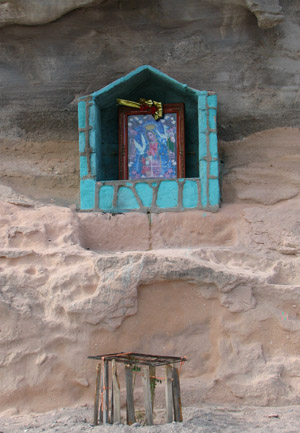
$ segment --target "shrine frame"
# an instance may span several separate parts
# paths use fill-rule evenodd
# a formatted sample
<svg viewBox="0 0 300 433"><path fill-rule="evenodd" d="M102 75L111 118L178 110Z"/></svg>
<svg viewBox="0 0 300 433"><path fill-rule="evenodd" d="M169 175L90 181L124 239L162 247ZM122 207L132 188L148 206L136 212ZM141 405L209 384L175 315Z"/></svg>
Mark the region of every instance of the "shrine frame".
<svg viewBox="0 0 300 433"><path fill-rule="evenodd" d="M151 110L138 109L125 106L120 106L118 111L119 123L119 180L128 180L128 117L131 116L147 115L151 114ZM177 146L177 174L176 178L185 178L185 139L184 116L184 103L163 104L163 115L175 113L177 116L176 130ZM141 180L156 179L154 178L141 178ZM161 119L153 122L159 123Z"/></svg>
<svg viewBox="0 0 300 433"><path fill-rule="evenodd" d="M180 369L175 367L176 362L182 365L188 359L185 357L151 355L132 352L121 352L111 354L88 356L88 359L92 359L100 361L97 366L96 371L96 384L94 404L94 418L93 422L94 426L99 425L99 423L108 424L121 423L120 383L118 379L117 368L116 363L123 363L125 367L126 401L126 417L128 426L134 424L136 421L134 405L134 394L133 371L141 371L143 378L144 397L145 409L145 425L153 425L153 411L155 387L151 388L151 384L165 380L166 412L166 419L167 423L178 422L183 422L179 375ZM165 377L156 377L156 367L166 366ZM110 382L111 384L111 399L109 395ZM111 360L111 369L109 369L109 363Z"/></svg>

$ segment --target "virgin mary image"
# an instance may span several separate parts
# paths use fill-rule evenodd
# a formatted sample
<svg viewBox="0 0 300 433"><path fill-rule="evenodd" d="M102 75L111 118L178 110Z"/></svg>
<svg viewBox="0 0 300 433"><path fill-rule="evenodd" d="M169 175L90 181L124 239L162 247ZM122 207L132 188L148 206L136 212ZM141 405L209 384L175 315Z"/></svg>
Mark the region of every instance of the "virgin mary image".
<svg viewBox="0 0 300 433"><path fill-rule="evenodd" d="M166 118L154 123L152 117L147 115L139 116L130 116L128 132L128 146L129 160L128 167L129 179L152 178L177 178L176 145L176 114L168 114Z"/></svg>

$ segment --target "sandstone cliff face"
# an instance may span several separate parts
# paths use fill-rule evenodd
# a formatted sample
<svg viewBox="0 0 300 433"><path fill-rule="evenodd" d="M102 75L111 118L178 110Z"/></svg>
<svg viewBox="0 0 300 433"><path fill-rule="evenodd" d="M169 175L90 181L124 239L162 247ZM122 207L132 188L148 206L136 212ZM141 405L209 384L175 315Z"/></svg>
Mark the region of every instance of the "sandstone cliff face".
<svg viewBox="0 0 300 433"><path fill-rule="evenodd" d="M223 190L228 198L216 214L193 211L182 214L136 215L109 215L77 212L68 208L44 204L19 195L6 187L1 188L0 262L1 356L2 381L1 408L19 410L42 410L92 401L95 362L87 360L87 355L120 351L135 351L185 355L190 359L181 372L184 404L238 402L247 404L272 405L298 403L300 384L298 380L300 360L297 350L300 328L299 312L300 294L299 278L300 230L297 170L286 177L284 161L291 161L299 146L299 129L278 129L254 135L243 141L224 144L224 161L228 157L227 172L224 176ZM274 151L271 160L263 153L272 146ZM285 148L276 144L278 136L285 139ZM276 174L270 175L270 161ZM276 194L271 189L277 181Z"/></svg>
<svg viewBox="0 0 300 433"><path fill-rule="evenodd" d="M151 228L145 214L136 218L134 227L130 215L111 216L79 214L67 208L48 205L34 205L24 198L8 195L1 204L0 297L1 321L1 409L41 411L63 406L92 402L95 362L87 360L87 355L120 351L134 351L186 355L189 359L183 370L182 386L184 403L194 405L203 402L238 402L263 405L298 404L300 357L297 350L300 329L299 310L299 201L294 199L266 207L253 205L225 205L218 214L190 212L185 215L160 215L153 218ZM172 226L172 236L168 237L167 226ZM92 236L98 226L99 234Z"/></svg>
<svg viewBox="0 0 300 433"><path fill-rule="evenodd" d="M299 84L297 35L300 27L298 6L287 1L275 2L261 1L188 1L183 11L181 2L167 0L157 3L140 1L70 2L65 10L56 1L50 16L45 1L43 7L21 10L21 2L1 2L0 9L9 6L11 20L4 18L2 25L15 24L1 28L2 63L0 194L0 324L1 410L43 410L92 401L95 364L86 355L118 351L140 351L187 356L190 360L184 367L182 383L184 404L237 402L262 405L298 404L300 356L298 352L300 291L299 280L300 231L299 208L299 137L298 88ZM78 189L78 165L76 95L90 93L145 62L195 87L217 91L219 98L220 155L222 168L222 208L215 214L191 211L183 214L135 215L109 215L75 212ZM19 26L48 22L61 16L57 21L39 26ZM63 16L66 10L89 5Z"/></svg>
<svg viewBox="0 0 300 433"><path fill-rule="evenodd" d="M159 2L111 0L107 1L70 0L66 2L52 1L37 2L32 0L24 2L11 0L0 4L3 25L15 23L28 25L10 25L0 29L1 51L1 136L5 138L31 140L33 147L36 140L41 141L52 140L64 142L76 139L76 97L96 90L143 64L149 64L193 87L217 92L219 99L219 134L225 141L245 136L253 132L277 126L299 126L299 106L298 102L299 78L299 49L300 17L297 3L284 0L251 0L215 0L207 1L188 0L183 4L178 0L164 0ZM58 20L39 26L27 24L45 23L61 16ZM74 11L62 16L68 9Z"/></svg>
<svg viewBox="0 0 300 433"><path fill-rule="evenodd" d="M13 24L35 25L48 23L57 19L72 10L82 7L94 6L98 4L104 3L105 0L69 0L62 2L55 0L47 0L41 3L34 0L30 0L25 3L19 0L8 0L0 4L1 20L1 26L5 26ZM213 0L212 3L221 5L225 3L243 7L248 9L256 15L258 21L258 25L263 28L270 28L276 25L283 20L282 9L277 0L269 1L271 0Z"/></svg>
<svg viewBox="0 0 300 433"><path fill-rule="evenodd" d="M11 0L0 4L3 27L0 31L0 47L2 61L0 67L0 145L1 153L0 170L1 182L20 192L69 205L77 201L78 175L77 97L99 89L142 64L150 64L177 79L195 88L216 91L219 100L218 119L219 138L225 142L244 138L254 132L280 127L299 127L299 56L300 16L297 4L288 0L255 0L218 0L204 1L188 0L182 8L182 1L164 0L160 2L136 1L71 1L66 2L48 1L38 2L39 6L33 1L19 2Z"/></svg>

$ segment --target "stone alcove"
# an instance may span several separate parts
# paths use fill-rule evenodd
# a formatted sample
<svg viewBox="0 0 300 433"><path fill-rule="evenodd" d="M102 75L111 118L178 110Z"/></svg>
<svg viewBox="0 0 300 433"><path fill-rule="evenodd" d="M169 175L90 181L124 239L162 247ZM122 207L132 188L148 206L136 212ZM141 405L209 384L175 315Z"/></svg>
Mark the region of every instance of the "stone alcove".
<svg viewBox="0 0 300 433"><path fill-rule="evenodd" d="M182 211L192 209L204 209L214 211L219 208L220 195L219 190L217 133L216 124L217 98L213 92L199 91L177 81L153 67L145 65L96 92L78 99L80 167L80 209L116 213L132 211L149 212L172 211ZM119 98L136 101L141 97L160 101L164 104L183 102L185 107L185 179L159 179L119 180L118 109L116 101Z"/></svg>

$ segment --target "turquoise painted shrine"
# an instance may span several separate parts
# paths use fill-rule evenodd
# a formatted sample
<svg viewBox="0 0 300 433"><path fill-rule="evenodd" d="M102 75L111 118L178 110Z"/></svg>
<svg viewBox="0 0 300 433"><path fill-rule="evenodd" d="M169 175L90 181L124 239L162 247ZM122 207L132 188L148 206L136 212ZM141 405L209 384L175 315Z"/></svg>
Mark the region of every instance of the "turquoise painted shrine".
<svg viewBox="0 0 300 433"><path fill-rule="evenodd" d="M120 213L132 211L147 212L183 211L193 209L218 210L220 199L216 116L217 112L217 96L212 92L196 90L175 80L151 66L146 65L139 68L98 91L80 98L78 105L80 167L80 209L86 211L98 211L114 213ZM184 103L185 117L185 178L167 179L162 178L152 179L119 180L119 159L118 108L116 100L120 98L137 102L140 97L163 102L163 104Z"/></svg>

